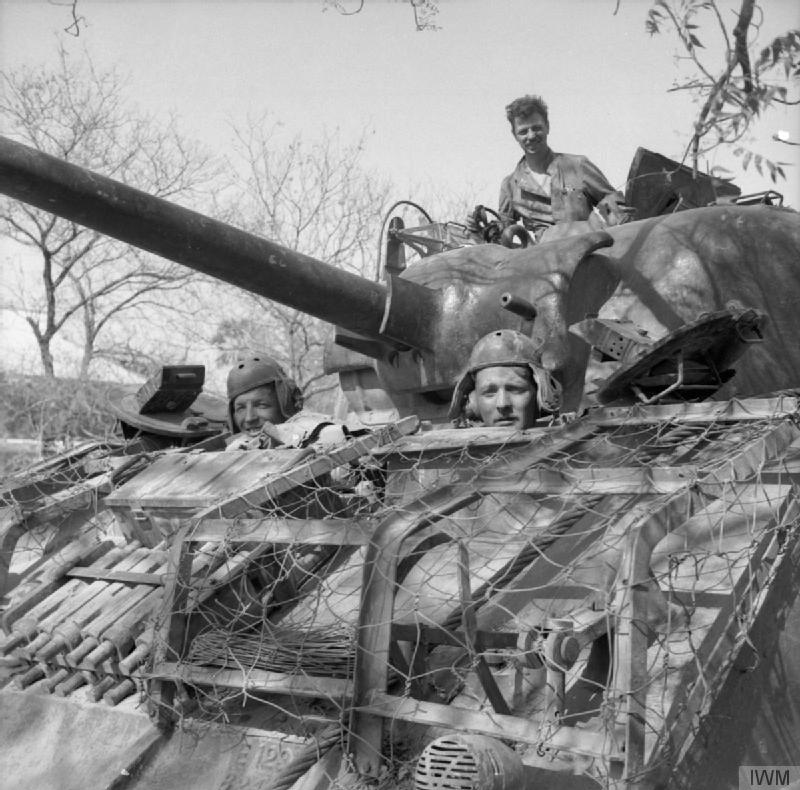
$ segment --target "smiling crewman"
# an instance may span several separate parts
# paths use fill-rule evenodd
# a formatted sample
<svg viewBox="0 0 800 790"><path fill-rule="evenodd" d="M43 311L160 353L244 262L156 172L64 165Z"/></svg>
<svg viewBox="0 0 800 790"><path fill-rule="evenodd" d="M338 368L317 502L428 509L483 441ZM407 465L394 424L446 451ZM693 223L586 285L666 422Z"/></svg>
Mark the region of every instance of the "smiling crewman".
<svg viewBox="0 0 800 790"><path fill-rule="evenodd" d="M274 427L283 423L300 412L303 406L302 392L275 359L263 353L254 353L237 361L229 373L227 380L228 414L231 431L234 435L233 441L229 444L228 449L252 449L277 446L284 443L276 434Z"/></svg>
<svg viewBox="0 0 800 790"><path fill-rule="evenodd" d="M512 427L523 430L531 427L542 412L556 413L560 406L560 386L541 365L539 355L532 340L518 331L498 330L483 337L473 347L467 367L455 387L449 417L456 420L481 421L485 426L500 427Z"/></svg>
<svg viewBox="0 0 800 790"><path fill-rule="evenodd" d="M326 451L346 441L350 434L345 427L323 415L303 410L303 396L298 386L274 358L258 352L238 360L229 373L227 381L228 415L233 438L226 449L231 450L265 449L280 447L310 447L315 450Z"/></svg>
<svg viewBox="0 0 800 790"><path fill-rule="evenodd" d="M618 225L631 218L631 208L625 205L623 195L614 189L602 172L585 156L554 152L547 143L550 129L547 105L540 96L526 95L511 102L506 108L506 115L515 138L523 151L523 156L512 173L502 181L499 202L499 212L505 224L520 222L539 241L544 232L555 224L570 221L589 221L598 227Z"/></svg>
<svg viewBox="0 0 800 790"><path fill-rule="evenodd" d="M254 354L238 361L228 374L227 388L229 416L232 433L242 433L252 437L258 436L266 423L281 424L302 409L303 399L299 388L274 359L264 354Z"/></svg>

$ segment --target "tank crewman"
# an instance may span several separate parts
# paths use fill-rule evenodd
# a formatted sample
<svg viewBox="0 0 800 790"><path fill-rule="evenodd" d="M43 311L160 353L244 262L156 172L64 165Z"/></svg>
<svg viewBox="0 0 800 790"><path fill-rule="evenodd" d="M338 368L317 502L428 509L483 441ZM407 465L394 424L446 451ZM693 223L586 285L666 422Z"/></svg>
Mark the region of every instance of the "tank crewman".
<svg viewBox="0 0 800 790"><path fill-rule="evenodd" d="M473 348L465 371L460 378L454 390L449 415L451 419L463 421L481 420L485 426L514 427L520 430L530 428L543 412L557 413L560 406L561 387L541 365L539 354L532 340L523 334L513 330L497 330L481 338Z"/></svg>
<svg viewBox="0 0 800 790"><path fill-rule="evenodd" d="M555 152L548 146L549 120L547 105L540 96L526 95L511 102L506 108L506 115L515 138L523 151L523 155L516 167L502 182L499 199L499 212L504 223L521 223L538 241L546 230L555 224L570 221L588 221L594 229L620 224L630 219L632 211L624 202L623 195L612 186L602 172L585 156Z"/></svg>
<svg viewBox="0 0 800 790"><path fill-rule="evenodd" d="M303 396L295 382L275 359L264 353L254 353L237 361L227 377L228 415L233 438L227 449L232 450L273 448L278 446L324 449L341 443L346 437L345 429L329 420L323 415L303 410Z"/></svg>

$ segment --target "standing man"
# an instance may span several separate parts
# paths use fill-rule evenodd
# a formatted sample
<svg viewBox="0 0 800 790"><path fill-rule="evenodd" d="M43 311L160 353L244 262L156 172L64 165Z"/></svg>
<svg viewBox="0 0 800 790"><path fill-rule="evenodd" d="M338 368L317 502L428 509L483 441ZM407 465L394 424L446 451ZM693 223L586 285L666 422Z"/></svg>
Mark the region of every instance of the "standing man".
<svg viewBox="0 0 800 790"><path fill-rule="evenodd" d="M542 366L535 345L530 338L515 330L498 330L483 337L473 347L466 370L457 384L454 392L449 415L452 419L480 420L485 426L510 427L522 430L532 427L543 411L556 413L560 405L560 386Z"/></svg>
<svg viewBox="0 0 800 790"><path fill-rule="evenodd" d="M621 224L630 218L630 209L625 205L623 195L614 189L600 170L584 156L554 152L548 145L549 121L547 105L540 96L527 95L515 100L506 107L506 114L514 136L523 151L523 156L512 173L502 181L499 202L499 212L505 223L521 223L538 241L547 229L560 222L590 220L598 229L604 226Z"/></svg>

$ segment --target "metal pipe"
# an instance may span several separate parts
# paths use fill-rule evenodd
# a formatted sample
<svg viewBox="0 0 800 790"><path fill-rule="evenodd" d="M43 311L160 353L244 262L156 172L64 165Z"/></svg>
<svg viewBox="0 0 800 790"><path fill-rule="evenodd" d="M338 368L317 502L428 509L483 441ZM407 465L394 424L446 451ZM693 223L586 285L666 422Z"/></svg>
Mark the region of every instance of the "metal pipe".
<svg viewBox="0 0 800 790"><path fill-rule="evenodd" d="M528 321L535 320L537 313L535 306L527 300L511 293L507 292L501 295L500 300L503 308L519 316Z"/></svg>
<svg viewBox="0 0 800 790"><path fill-rule="evenodd" d="M392 326L404 335L395 337L380 334L389 314L387 287L350 273L227 224L0 136L0 190L6 195L198 271L368 337L416 348L430 348L434 338L421 336L418 312L428 313L438 305L436 292L411 282L408 297L400 305L396 296L391 307ZM408 316L409 324L404 326L399 316Z"/></svg>

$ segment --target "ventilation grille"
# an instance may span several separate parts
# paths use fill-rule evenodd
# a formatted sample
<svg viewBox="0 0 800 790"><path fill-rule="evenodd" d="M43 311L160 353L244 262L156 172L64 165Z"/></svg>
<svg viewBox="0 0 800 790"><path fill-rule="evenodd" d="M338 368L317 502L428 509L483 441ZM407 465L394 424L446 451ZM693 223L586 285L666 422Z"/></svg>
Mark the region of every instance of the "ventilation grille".
<svg viewBox="0 0 800 790"><path fill-rule="evenodd" d="M431 743L425 748L418 761L415 776L415 790L483 790L480 783L481 773L476 755L470 745L457 739L439 738Z"/></svg>

